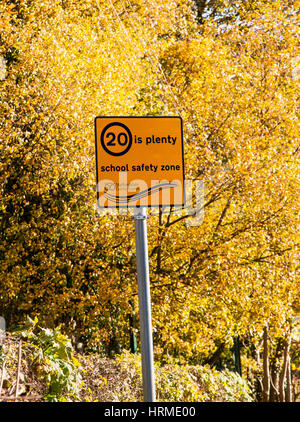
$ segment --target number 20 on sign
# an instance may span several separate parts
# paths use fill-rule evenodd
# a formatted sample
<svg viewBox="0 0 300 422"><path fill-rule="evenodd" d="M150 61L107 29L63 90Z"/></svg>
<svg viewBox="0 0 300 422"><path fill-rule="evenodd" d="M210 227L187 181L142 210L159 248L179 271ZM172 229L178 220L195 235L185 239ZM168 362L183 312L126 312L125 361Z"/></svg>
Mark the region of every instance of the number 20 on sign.
<svg viewBox="0 0 300 422"><path fill-rule="evenodd" d="M184 164L182 122L180 116L149 117L109 117L96 117L95 122L96 162L97 186L97 201L100 208L112 207L161 206L184 206Z"/></svg>

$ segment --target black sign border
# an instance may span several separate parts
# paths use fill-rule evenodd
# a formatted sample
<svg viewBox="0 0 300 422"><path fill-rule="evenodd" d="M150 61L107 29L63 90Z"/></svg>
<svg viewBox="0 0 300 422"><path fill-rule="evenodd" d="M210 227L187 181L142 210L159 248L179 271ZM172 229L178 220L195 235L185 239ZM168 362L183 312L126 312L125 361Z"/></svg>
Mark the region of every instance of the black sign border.
<svg viewBox="0 0 300 422"><path fill-rule="evenodd" d="M96 167L96 183L97 205L98 209L120 209L118 208L131 209L136 207L134 206L128 206L128 202L126 205L104 206L99 207L99 194L97 189L99 180L98 179L98 163L97 140L97 125L96 123L97 119L122 119L143 118L143 119L147 118L151 119L156 118L162 119L160 118L173 118L180 119L181 125L181 138L182 160L183 183L185 183L185 176L184 153L184 149L183 126L183 120L180 115L164 116L117 116L96 116L94 120L95 147ZM170 205L159 205L161 204L153 205L139 206L137 207L152 208L165 208L180 207L184 207L186 202L186 193L183 185L183 196L184 196L182 204Z"/></svg>

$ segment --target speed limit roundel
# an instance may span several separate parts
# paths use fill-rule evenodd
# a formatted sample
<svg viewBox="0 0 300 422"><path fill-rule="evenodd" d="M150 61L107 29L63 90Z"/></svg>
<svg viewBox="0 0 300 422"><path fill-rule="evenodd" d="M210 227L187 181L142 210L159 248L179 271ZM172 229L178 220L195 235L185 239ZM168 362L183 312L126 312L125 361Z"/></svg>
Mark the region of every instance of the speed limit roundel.
<svg viewBox="0 0 300 422"><path fill-rule="evenodd" d="M112 122L104 127L101 133L101 137L100 138L103 149L109 154L113 156L120 156L126 154L132 146L132 136L131 132L128 127L124 124L119 122Z"/></svg>

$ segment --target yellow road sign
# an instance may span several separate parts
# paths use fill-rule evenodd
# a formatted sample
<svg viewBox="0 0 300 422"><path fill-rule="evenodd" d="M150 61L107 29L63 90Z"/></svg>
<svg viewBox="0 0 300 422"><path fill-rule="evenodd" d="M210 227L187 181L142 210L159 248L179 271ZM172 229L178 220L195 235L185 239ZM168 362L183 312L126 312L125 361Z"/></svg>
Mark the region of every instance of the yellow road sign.
<svg viewBox="0 0 300 422"><path fill-rule="evenodd" d="M142 117L113 117L95 117L95 124L97 195L97 200L99 208L114 207L159 206L184 205L184 164L182 119L178 116L170 116L156 117L152 116Z"/></svg>

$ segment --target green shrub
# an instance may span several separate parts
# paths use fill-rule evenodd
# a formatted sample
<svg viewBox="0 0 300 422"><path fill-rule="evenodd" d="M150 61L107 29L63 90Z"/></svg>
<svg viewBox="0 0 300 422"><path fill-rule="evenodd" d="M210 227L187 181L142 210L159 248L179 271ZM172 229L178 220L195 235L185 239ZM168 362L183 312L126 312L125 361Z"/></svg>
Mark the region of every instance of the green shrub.
<svg viewBox="0 0 300 422"><path fill-rule="evenodd" d="M219 371L212 369L208 366L174 365L167 365L161 366L155 363L155 379L157 400L164 402L210 402L214 401L225 402L249 402L253 401L250 388L247 382L236 373L228 371ZM140 355L124 352L116 358L123 368L129 375L126 391L119 392L123 399L130 401L143 400L142 387L142 372Z"/></svg>
<svg viewBox="0 0 300 422"><path fill-rule="evenodd" d="M28 316L26 325L22 329L20 334L26 341L26 346L33 350L32 359L38 376L44 379L49 387L49 391L45 399L48 401L67 401L67 396L77 397L82 386L82 381L80 364L76 358L72 355L72 346L70 340L60 332L59 327L54 329L42 328L37 326L37 318L33 321Z"/></svg>

